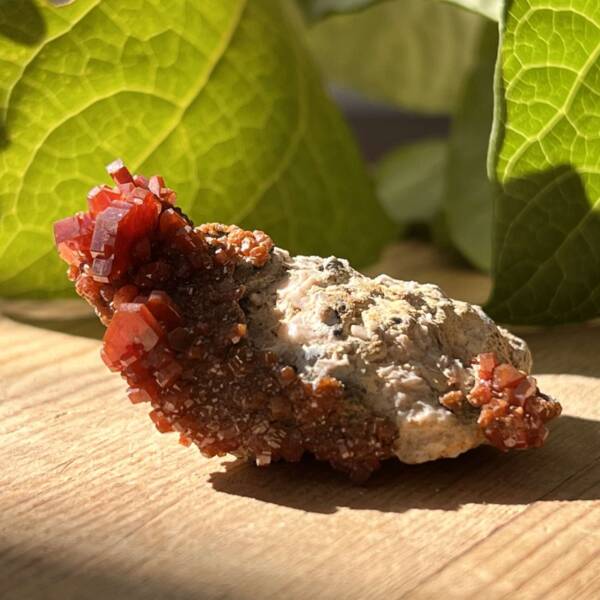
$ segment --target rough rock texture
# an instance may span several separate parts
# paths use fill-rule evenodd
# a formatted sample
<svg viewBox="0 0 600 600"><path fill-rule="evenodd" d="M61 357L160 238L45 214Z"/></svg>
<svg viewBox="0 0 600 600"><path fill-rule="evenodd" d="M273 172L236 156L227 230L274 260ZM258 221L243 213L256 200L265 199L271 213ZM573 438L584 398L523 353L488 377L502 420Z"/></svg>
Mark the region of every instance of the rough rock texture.
<svg viewBox="0 0 600 600"><path fill-rule="evenodd" d="M88 196L89 210L54 224L59 255L69 264L68 274L77 292L91 304L107 328L102 349L102 360L129 383L129 400L151 404L150 417L161 432L177 431L184 445L196 444L206 456L227 454L254 459L261 466L280 459L295 461L307 452L362 481L385 459L395 456L411 464L456 455L487 441L502 450L539 447L547 435L545 423L560 413L560 405L540 392L529 372L532 360L524 343L495 325L479 308L447 298L436 286L399 281L383 276L371 279L354 271L344 259L294 256L274 246L266 233L211 223L195 227L175 205L176 197L160 177L133 176L119 160L108 167L116 186L96 186Z"/></svg>
<svg viewBox="0 0 600 600"><path fill-rule="evenodd" d="M259 271L242 270L237 276L249 289L244 303L250 336L259 346L271 350L296 369L304 380L314 382L327 375L340 380L349 394L360 399L374 412L393 421L399 430L393 452L404 462L417 463L444 457L453 457L484 442L486 438L477 423L477 411L457 416L440 404L439 398L453 390L461 390L466 396L475 383L478 370L472 359L483 352L494 352L500 362L507 362L528 373L531 367L531 356L524 342L496 325L479 307L450 299L436 286L396 280L384 275L371 279L360 274L343 259L297 256L292 258L286 251L276 248L269 264Z"/></svg>

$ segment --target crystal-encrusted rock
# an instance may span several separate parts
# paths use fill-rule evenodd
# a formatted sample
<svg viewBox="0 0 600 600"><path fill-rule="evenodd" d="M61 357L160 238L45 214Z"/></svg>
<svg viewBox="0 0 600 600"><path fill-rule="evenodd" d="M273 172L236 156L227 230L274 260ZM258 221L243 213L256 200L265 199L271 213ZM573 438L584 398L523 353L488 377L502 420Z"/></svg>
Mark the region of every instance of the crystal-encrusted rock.
<svg viewBox="0 0 600 600"><path fill-rule="evenodd" d="M280 459L296 462L306 451L362 481L385 459L393 457L412 463L457 455L486 441L503 450L541 446L547 434L545 423L560 413L560 405L540 392L529 374L532 359L524 343L493 323L478 307L448 299L437 286L398 281L388 277L366 278L340 258L294 257L274 246L266 233L212 223L195 227L175 205L176 197L160 177L132 176L120 160L108 166L116 185L95 187L88 196L89 211L64 219L55 225L56 244L79 294L92 304L107 327L101 356L107 365L127 380L132 403L151 403L150 417L160 432L177 431L184 446L195 443L206 456L230 454L254 459L261 466Z"/></svg>

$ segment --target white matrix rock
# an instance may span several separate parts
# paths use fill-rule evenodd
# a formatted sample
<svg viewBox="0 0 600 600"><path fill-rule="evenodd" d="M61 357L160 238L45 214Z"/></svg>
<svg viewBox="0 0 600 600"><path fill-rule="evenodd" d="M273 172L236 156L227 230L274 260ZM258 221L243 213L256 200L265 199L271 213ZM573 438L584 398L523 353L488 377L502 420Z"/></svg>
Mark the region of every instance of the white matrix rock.
<svg viewBox="0 0 600 600"><path fill-rule="evenodd" d="M351 268L345 259L293 256L277 247L269 263L262 270L240 267L237 276L247 287L245 305L250 337L263 349L272 350L285 361L294 366L305 381L313 382L326 375L341 380L351 396L396 424L399 433L394 450L398 458L407 463L418 463L443 457L453 457L486 441L476 421L476 413L457 416L441 405L438 399L452 389L467 392L473 387L477 373L473 360L479 353L495 351L499 362L507 362L528 373L531 367L531 356L525 343L494 323L479 307L448 298L437 286L397 280L385 275L371 279Z"/></svg>

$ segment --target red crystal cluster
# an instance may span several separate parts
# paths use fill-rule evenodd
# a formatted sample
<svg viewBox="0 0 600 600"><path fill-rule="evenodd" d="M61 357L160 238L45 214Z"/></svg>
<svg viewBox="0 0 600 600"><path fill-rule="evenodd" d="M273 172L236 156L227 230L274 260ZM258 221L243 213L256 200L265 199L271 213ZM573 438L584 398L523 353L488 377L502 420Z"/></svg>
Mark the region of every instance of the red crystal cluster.
<svg viewBox="0 0 600 600"><path fill-rule="evenodd" d="M535 379L507 363L499 364L494 353L483 353L477 357L479 380L467 397L468 402L473 406L481 409L478 423L491 443L502 450L523 449L542 446L548 434L545 423L561 414L561 404L540 392Z"/></svg>
<svg viewBox="0 0 600 600"><path fill-rule="evenodd" d="M269 260L273 242L265 233L216 224L207 224L195 229L189 219L174 205L175 195L158 176L147 178L131 174L120 160L107 168L116 185L95 187L88 196L89 211L55 223L55 237L60 255L69 265L68 275L75 283L77 292L93 306L107 327L101 355L110 369L121 373L129 385L129 398L133 403L148 402L152 405L151 417L160 432L177 431L183 444L195 443L206 456L231 454L254 458L261 465L280 459L295 461L306 451L359 479L367 478L382 459L390 457L397 430L392 423L371 413L366 407L348 395L340 381L326 377L312 385L301 380L293 367L282 363L274 353L257 348L248 337L246 318L240 304L246 289L234 277L236 266L243 262L258 270Z"/></svg>

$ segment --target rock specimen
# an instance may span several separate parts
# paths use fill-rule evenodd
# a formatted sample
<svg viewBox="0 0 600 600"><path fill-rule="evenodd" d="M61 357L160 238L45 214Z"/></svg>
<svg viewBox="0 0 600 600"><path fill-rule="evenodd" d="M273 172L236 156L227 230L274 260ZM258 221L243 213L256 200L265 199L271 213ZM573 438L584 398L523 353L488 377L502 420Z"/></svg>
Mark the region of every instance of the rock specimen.
<svg viewBox="0 0 600 600"><path fill-rule="evenodd" d="M78 293L92 305L107 328L101 354L107 366L127 379L131 402L149 402L151 418L160 432L178 431L183 445L196 444L206 456L230 454L254 459L261 466L280 459L297 462L306 451L362 481L385 459L395 457L412 464L455 455L486 442L504 450L542 446L547 434L545 423L560 413L560 404L540 392L530 375L531 359L525 343L494 324L479 307L448 299L438 287L395 280L384 275L370 280L356 271L343 259L291 256L261 231L245 231L234 225L206 224L195 228L175 204L175 194L160 177L132 176L120 160L107 168L116 185L95 187L88 195L89 210L55 223L56 244Z"/></svg>

